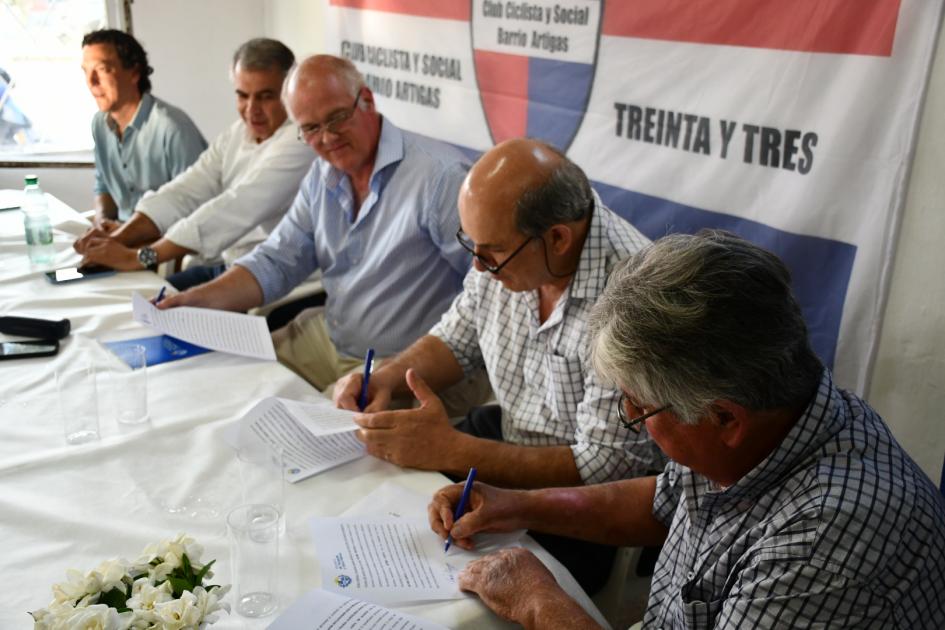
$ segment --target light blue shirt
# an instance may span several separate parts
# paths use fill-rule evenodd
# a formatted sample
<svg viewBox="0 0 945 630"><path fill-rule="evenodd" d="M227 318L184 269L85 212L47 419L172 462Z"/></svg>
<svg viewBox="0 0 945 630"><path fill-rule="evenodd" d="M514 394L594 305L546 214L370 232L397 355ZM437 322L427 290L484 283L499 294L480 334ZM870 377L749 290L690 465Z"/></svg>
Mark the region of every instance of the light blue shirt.
<svg viewBox="0 0 945 630"><path fill-rule="evenodd" d="M92 126L96 170L94 191L96 195L109 194L117 206L119 220L128 220L144 193L158 188L187 169L207 147L207 143L191 119L181 110L145 92L134 117L119 141L114 122L105 112L99 112L93 117Z"/></svg>
<svg viewBox="0 0 945 630"><path fill-rule="evenodd" d="M284 295L319 267L327 296L325 316L331 338L339 354L360 358L370 346L381 356L392 356L426 333L445 311L462 287L463 279L470 266L470 257L454 238L459 225L456 197L469 166L462 153L450 146L401 129L384 119L368 195L354 219L354 197L348 176L318 158L304 179L291 208L266 241L235 263L251 271L261 286L266 304Z"/></svg>

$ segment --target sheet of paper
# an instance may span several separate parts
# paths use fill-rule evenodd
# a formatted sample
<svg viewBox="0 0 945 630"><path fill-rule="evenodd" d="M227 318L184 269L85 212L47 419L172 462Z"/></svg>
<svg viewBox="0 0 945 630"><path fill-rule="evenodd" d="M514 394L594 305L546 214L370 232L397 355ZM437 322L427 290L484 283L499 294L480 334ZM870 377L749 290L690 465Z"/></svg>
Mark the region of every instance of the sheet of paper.
<svg viewBox="0 0 945 630"><path fill-rule="evenodd" d="M189 307L180 307L164 310L158 309L136 291L132 299L134 320L146 325L160 332L209 349L258 359L277 360L265 318L220 310Z"/></svg>
<svg viewBox="0 0 945 630"><path fill-rule="evenodd" d="M316 401L300 401L278 398L277 400L300 422L314 435L327 435L355 431L358 427L353 420L355 412L336 408L333 402L327 398Z"/></svg>
<svg viewBox="0 0 945 630"><path fill-rule="evenodd" d="M463 551L445 554L442 540L431 531L426 518L362 517L315 517L309 521L320 564L323 589L384 605L466 598L458 588L457 577L461 570L479 555Z"/></svg>
<svg viewBox="0 0 945 630"><path fill-rule="evenodd" d="M306 629L319 630L448 630L444 626L382 607L371 603L346 597L320 589L315 589L305 594L284 611L268 628L268 630L302 630Z"/></svg>
<svg viewBox="0 0 945 630"><path fill-rule="evenodd" d="M349 427L348 431L315 435L307 426L316 422L311 418L300 418L291 411L297 405L316 406L320 405L290 401L296 405L286 406L286 399L268 398L261 401L248 412L234 427L227 440L237 449L246 440L260 440L282 449L284 461L287 469L286 478L294 483L349 461L362 457L366 452L363 444L355 437L353 428Z"/></svg>
<svg viewBox="0 0 945 630"><path fill-rule="evenodd" d="M366 516L387 516L396 518L425 516L432 495L416 493L393 481L386 481L341 514L345 517ZM526 533L525 529L504 533L478 534L475 538L475 555L480 556L500 549L521 546L520 540ZM451 546L448 555L464 553L459 547ZM444 486L448 481L444 480Z"/></svg>

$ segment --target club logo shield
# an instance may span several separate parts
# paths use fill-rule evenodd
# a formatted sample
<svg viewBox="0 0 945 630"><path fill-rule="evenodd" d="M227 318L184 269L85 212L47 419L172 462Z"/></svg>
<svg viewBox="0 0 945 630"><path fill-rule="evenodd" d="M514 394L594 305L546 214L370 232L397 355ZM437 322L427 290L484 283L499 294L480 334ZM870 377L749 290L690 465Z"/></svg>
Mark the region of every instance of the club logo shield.
<svg viewBox="0 0 945 630"><path fill-rule="evenodd" d="M471 26L474 65L481 101L493 143L497 144L509 138L527 136L542 138L566 152L577 133L585 114L596 67L604 0L471 0Z"/></svg>

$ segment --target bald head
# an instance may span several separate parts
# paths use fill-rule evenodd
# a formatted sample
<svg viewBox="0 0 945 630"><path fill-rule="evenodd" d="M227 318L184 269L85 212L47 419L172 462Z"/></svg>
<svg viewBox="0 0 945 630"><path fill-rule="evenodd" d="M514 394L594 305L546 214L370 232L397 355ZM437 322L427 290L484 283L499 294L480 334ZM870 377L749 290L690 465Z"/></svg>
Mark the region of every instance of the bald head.
<svg viewBox="0 0 945 630"><path fill-rule="evenodd" d="M285 84L286 95L289 97L300 90L306 91L315 90L327 83L335 84L354 98L365 84L364 78L354 65L349 60L329 55L315 55L307 58L293 68Z"/></svg>
<svg viewBox="0 0 945 630"><path fill-rule="evenodd" d="M589 214L593 203L593 197L588 180L582 170L553 146L537 140L526 138L518 138L503 142L482 155L470 171L459 194L465 202L485 211L508 215L511 211L515 229L527 236L539 236L554 224L568 223L586 218Z"/></svg>

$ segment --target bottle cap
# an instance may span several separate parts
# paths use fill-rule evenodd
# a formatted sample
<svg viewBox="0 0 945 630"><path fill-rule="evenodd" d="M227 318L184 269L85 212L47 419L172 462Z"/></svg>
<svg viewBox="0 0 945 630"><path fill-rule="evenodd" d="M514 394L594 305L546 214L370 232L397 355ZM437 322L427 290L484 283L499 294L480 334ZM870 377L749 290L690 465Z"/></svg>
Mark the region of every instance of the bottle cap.
<svg viewBox="0 0 945 630"><path fill-rule="evenodd" d="M25 185L34 185L38 184L38 176L36 175L28 175L24 177L25 181Z"/></svg>

